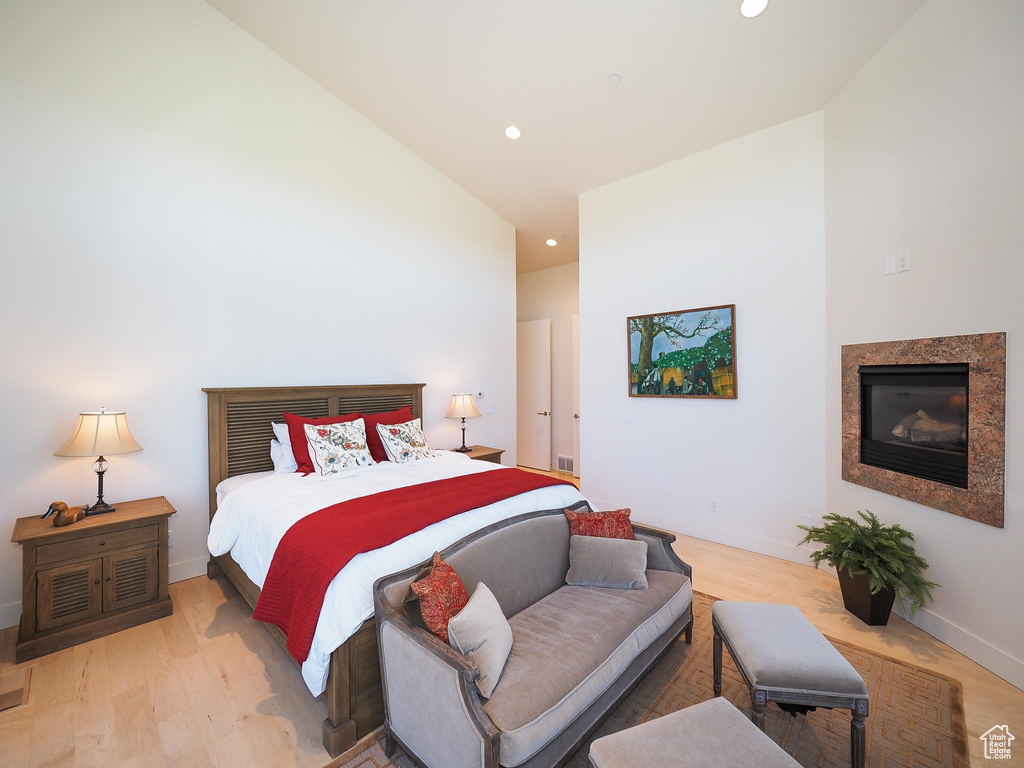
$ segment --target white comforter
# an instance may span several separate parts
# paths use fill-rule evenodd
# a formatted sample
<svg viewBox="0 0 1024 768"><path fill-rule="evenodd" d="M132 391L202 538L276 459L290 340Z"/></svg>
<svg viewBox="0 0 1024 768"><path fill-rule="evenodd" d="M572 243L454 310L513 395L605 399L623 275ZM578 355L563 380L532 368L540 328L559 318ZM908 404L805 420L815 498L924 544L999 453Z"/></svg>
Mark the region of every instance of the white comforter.
<svg viewBox="0 0 1024 768"><path fill-rule="evenodd" d="M228 491L220 502L207 539L210 552L216 556L229 552L250 580L262 588L278 544L291 525L304 516L338 502L424 482L489 471L502 471L508 468L487 462L474 461L458 453L440 452L437 458L406 464L382 463L350 475L328 479L292 473L265 475ZM302 676L313 695L318 695L325 689L330 653L345 642L373 612L372 587L376 579L426 560L435 552L492 523L527 512L569 505L583 498L575 486L561 485L539 489L457 515L382 548L356 556L337 574L327 591L309 654L302 666Z"/></svg>

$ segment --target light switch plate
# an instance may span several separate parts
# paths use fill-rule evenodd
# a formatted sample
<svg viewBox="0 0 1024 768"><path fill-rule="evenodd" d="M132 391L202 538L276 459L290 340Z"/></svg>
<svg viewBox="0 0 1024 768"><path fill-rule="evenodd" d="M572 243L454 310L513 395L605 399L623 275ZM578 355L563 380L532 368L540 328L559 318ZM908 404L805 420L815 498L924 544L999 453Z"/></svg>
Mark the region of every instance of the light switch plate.
<svg viewBox="0 0 1024 768"><path fill-rule="evenodd" d="M622 415L622 422L626 423L631 421L631 415L629 410L623 410Z"/></svg>
<svg viewBox="0 0 1024 768"><path fill-rule="evenodd" d="M889 275L894 274L896 270L896 258L895 254L891 254L885 257L884 275Z"/></svg>

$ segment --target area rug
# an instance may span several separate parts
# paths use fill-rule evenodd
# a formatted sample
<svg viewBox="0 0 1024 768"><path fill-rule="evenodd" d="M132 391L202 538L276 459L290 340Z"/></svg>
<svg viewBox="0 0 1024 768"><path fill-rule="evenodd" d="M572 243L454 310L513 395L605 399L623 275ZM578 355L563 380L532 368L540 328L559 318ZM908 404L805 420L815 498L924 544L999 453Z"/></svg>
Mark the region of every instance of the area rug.
<svg viewBox="0 0 1024 768"><path fill-rule="evenodd" d="M962 693L959 681L834 639L828 638L866 680L872 710L867 721L867 765L873 768L941 768L966 768L969 764ZM695 592L693 645L678 641L591 737L597 738L688 707L712 697L712 644L711 607L715 598ZM766 732L803 766L819 768L850 768L850 711L820 709L794 718L770 703L765 718ZM355 756L346 755L331 768L416 768L399 749L390 761L377 742ZM751 710L748 691L727 651L723 663L723 695L749 716ZM589 741L569 761L566 768L588 768Z"/></svg>

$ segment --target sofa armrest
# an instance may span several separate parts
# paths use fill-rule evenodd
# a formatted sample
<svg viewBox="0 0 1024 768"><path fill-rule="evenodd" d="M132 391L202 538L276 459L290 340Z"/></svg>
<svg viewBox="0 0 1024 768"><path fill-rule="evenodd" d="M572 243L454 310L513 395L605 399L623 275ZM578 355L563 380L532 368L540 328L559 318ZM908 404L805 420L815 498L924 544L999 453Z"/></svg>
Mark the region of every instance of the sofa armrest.
<svg viewBox="0 0 1024 768"><path fill-rule="evenodd" d="M480 672L469 659L408 619L387 597L388 582L400 581L405 573L378 580L374 587L378 641L385 709L385 732L424 764L450 766L454 768L498 768L499 732L484 711L475 684Z"/></svg>
<svg viewBox="0 0 1024 768"><path fill-rule="evenodd" d="M648 542L648 567L653 570L672 571L681 573L688 578L692 578L692 567L680 559L671 546L676 539L675 535L633 523L633 527L636 538Z"/></svg>

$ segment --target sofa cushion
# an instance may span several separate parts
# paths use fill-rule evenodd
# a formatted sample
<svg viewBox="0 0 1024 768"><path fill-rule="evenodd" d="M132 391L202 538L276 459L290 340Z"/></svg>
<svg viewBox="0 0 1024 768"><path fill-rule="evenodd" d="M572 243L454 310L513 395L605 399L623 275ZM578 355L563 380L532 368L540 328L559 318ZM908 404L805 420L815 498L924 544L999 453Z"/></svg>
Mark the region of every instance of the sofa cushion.
<svg viewBox="0 0 1024 768"><path fill-rule="evenodd" d="M451 619L448 624L449 639L452 647L468 657L477 667L480 673L476 683L477 689L485 698L490 696L498 682L513 644L512 630L497 601L486 585L481 582L463 610Z"/></svg>
<svg viewBox="0 0 1024 768"><path fill-rule="evenodd" d="M646 541L628 540L586 536L571 536L569 557L570 567L566 577L566 584L573 586L586 586L625 589L646 589L648 585L646 578L648 546Z"/></svg>
<svg viewBox="0 0 1024 768"><path fill-rule="evenodd" d="M718 601L713 604L713 617L729 645L735 662L745 670L754 687L791 690L804 690L867 697L866 685L857 671L806 618L798 608L789 605L746 602Z"/></svg>
<svg viewBox="0 0 1024 768"><path fill-rule="evenodd" d="M510 768L523 763L553 739L611 685L636 656L666 630L692 603L692 589L689 579L679 573L647 570L648 590L620 590L592 587L564 586L512 617L513 647L501 679L484 709L500 732L500 763Z"/></svg>
<svg viewBox="0 0 1024 768"><path fill-rule="evenodd" d="M705 768L799 768L799 764L726 699L720 697L711 699L670 714L595 740L590 749L590 763L595 768L647 768L651 766L691 766Z"/></svg>

